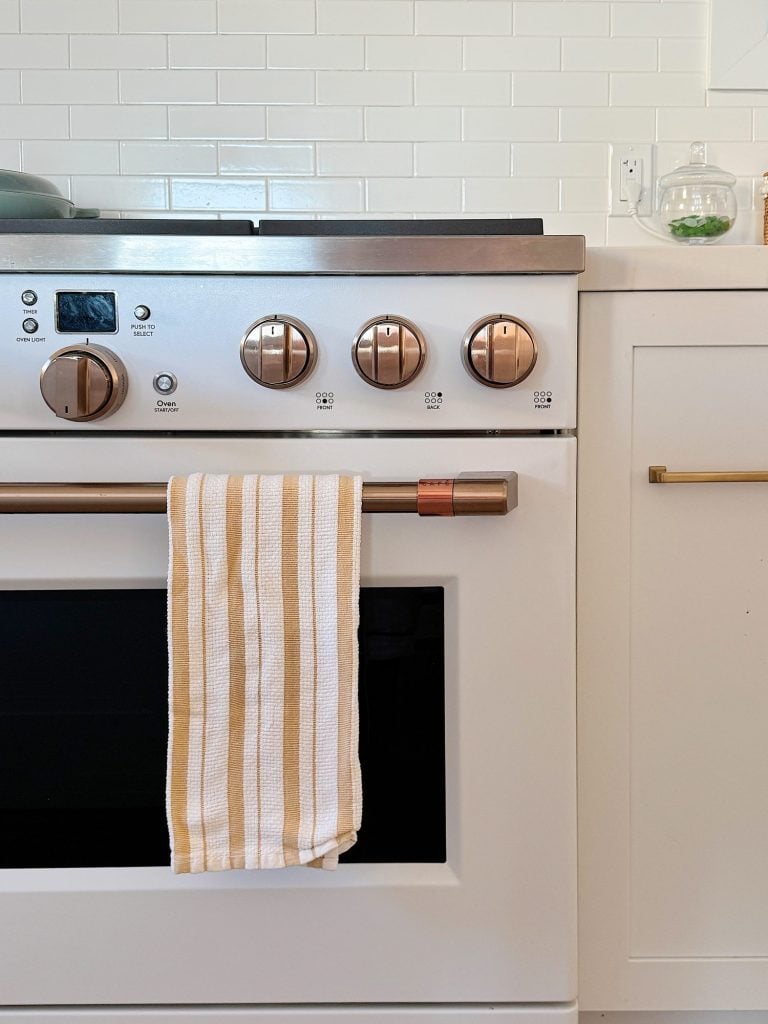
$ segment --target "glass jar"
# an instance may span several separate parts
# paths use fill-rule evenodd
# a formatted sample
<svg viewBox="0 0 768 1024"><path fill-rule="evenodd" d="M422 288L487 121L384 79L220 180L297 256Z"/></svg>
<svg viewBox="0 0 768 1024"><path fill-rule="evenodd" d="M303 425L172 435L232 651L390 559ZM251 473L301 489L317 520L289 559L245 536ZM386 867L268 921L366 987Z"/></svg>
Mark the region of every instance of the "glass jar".
<svg viewBox="0 0 768 1024"><path fill-rule="evenodd" d="M659 181L659 218L663 230L675 239L688 244L701 244L715 241L731 230L736 218L737 207L734 189L736 179L732 174L714 165L706 164L704 143L696 142L690 146L690 162L661 177Z"/></svg>

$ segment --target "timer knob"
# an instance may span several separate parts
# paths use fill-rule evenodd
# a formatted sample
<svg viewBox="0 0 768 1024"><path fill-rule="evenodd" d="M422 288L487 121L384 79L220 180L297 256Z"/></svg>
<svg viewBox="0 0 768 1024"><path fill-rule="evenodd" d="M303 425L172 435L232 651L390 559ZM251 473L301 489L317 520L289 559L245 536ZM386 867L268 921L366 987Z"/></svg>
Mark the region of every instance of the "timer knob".
<svg viewBox="0 0 768 1024"><path fill-rule="evenodd" d="M355 339L352 350L353 362L357 371L366 382L379 388L394 389L404 386L417 376L424 364L426 353L426 344L418 327L403 317L382 316L374 318L364 323Z"/></svg>
<svg viewBox="0 0 768 1024"><path fill-rule="evenodd" d="M248 375L259 384L271 388L286 388L295 386L310 374L316 362L317 348L315 338L307 326L297 319L285 316L272 315L257 320L247 331L241 342L240 349L241 362Z"/></svg>
<svg viewBox="0 0 768 1024"><path fill-rule="evenodd" d="M526 378L534 368L537 357L537 345L531 328L518 318L503 314L483 318L472 325L466 333L463 343L463 359L468 372L483 385L498 388L507 388L518 384Z"/></svg>
<svg viewBox="0 0 768 1024"><path fill-rule="evenodd" d="M128 381L125 366L115 353L99 345L72 345L55 352L43 366L40 378L40 389L45 402L58 417L74 421L86 421L103 418L112 414L123 404L127 391Z"/></svg>

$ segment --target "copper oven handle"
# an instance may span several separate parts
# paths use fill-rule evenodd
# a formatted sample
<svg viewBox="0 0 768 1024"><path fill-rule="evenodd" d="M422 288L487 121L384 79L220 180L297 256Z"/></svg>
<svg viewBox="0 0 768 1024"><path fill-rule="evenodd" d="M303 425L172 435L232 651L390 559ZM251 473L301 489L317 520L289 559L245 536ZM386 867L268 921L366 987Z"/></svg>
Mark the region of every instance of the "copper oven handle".
<svg viewBox="0 0 768 1024"><path fill-rule="evenodd" d="M463 474L456 478L441 480L426 479L412 482L363 482L362 511L368 513L417 513L423 516L505 515L517 506L517 473L490 474ZM17 513L151 513L162 514L166 512L167 483L0 483L0 514Z"/></svg>
<svg viewBox="0 0 768 1024"><path fill-rule="evenodd" d="M768 471L755 471L733 472L729 471L681 472L668 472L666 466L649 466L649 482L653 484L700 483L731 483L754 482L768 482Z"/></svg>

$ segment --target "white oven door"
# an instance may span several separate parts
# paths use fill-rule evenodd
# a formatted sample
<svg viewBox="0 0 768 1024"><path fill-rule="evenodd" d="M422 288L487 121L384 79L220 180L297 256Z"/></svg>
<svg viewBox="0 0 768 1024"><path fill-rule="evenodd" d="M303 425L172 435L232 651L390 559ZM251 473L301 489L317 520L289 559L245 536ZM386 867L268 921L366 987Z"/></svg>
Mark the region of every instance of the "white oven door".
<svg viewBox="0 0 768 1024"><path fill-rule="evenodd" d="M361 735L365 807L360 842L334 873L305 869L175 876L170 872L163 813L166 677L164 619L167 537L164 517L145 515L8 515L0 518L0 616L4 667L0 687L0 1002L5 1005L94 1004L565 1003L575 998L575 779L574 590L575 440L568 438L318 439L82 437L6 438L0 444L3 481L164 480L171 474L195 471L358 471L371 480L515 470L519 475L519 507L506 517L431 519L408 515L365 515L362 540Z"/></svg>

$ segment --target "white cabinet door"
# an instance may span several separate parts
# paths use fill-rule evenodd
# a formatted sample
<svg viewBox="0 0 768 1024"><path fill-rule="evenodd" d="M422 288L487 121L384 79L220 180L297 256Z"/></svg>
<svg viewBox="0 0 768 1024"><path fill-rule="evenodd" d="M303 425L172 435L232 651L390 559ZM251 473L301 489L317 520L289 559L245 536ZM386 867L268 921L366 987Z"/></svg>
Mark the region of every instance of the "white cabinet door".
<svg viewBox="0 0 768 1024"><path fill-rule="evenodd" d="M763 292L590 294L582 297L580 333L579 745L580 755L580 1004L586 1010L764 1009L768 1003L768 483L649 484L648 466L666 464L669 470L768 470L768 293Z"/></svg>

